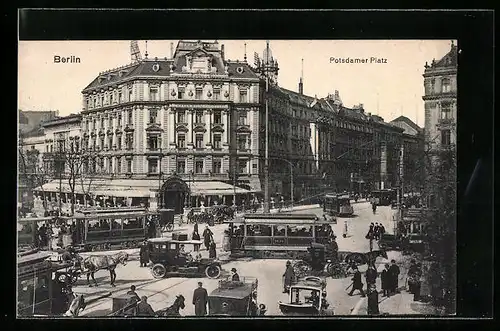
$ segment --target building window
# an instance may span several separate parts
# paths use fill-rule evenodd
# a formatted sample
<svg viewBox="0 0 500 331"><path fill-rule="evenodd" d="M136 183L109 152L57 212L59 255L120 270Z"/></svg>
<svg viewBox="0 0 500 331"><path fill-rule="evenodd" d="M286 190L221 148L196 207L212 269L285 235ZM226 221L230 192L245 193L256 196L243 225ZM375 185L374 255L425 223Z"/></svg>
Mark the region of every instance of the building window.
<svg viewBox="0 0 500 331"><path fill-rule="evenodd" d="M132 173L132 160L127 160L127 173Z"/></svg>
<svg viewBox="0 0 500 331"><path fill-rule="evenodd" d="M238 125L246 125L247 123L247 112L245 111L240 111L238 114Z"/></svg>
<svg viewBox="0 0 500 331"><path fill-rule="evenodd" d="M241 150L246 150L247 148L247 136L245 135L239 135L238 138L238 149Z"/></svg>
<svg viewBox="0 0 500 331"><path fill-rule="evenodd" d="M112 158L108 158L108 170L110 174L113 173L113 167L112 167L113 165Z"/></svg>
<svg viewBox="0 0 500 331"><path fill-rule="evenodd" d="M122 142L121 138L119 135L116 140L117 140L117 149L120 150L121 150Z"/></svg>
<svg viewBox="0 0 500 331"><path fill-rule="evenodd" d="M212 164L212 171L214 174L218 174L222 173L222 160L220 159L213 159Z"/></svg>
<svg viewBox="0 0 500 331"><path fill-rule="evenodd" d="M178 90L177 97L178 95L178 99L183 99L184 97L184 92L185 94L184 88L179 88Z"/></svg>
<svg viewBox="0 0 500 331"><path fill-rule="evenodd" d="M159 101L159 97L158 88L154 87L156 88L150 88L149 93L150 101Z"/></svg>
<svg viewBox="0 0 500 331"><path fill-rule="evenodd" d="M195 97L197 100L201 100L202 98L202 91L203 93L202 89L196 89L195 93Z"/></svg>
<svg viewBox="0 0 500 331"><path fill-rule="evenodd" d="M451 104L447 103L441 105L441 119L451 119Z"/></svg>
<svg viewBox="0 0 500 331"><path fill-rule="evenodd" d="M118 114L117 119L117 127L121 127L122 123L122 115L120 114Z"/></svg>
<svg viewBox="0 0 500 331"><path fill-rule="evenodd" d="M195 140L196 144L196 148L203 148L203 134L196 134Z"/></svg>
<svg viewBox="0 0 500 331"><path fill-rule="evenodd" d="M129 110L128 111L128 124L133 124L133 110L131 109Z"/></svg>
<svg viewBox="0 0 500 331"><path fill-rule="evenodd" d="M450 79L446 78L443 78L442 81L442 93L446 93L451 92L451 84Z"/></svg>
<svg viewBox="0 0 500 331"><path fill-rule="evenodd" d="M104 160L104 157L101 157L99 162L101 163L99 165L102 172L103 171L105 170Z"/></svg>
<svg viewBox="0 0 500 331"><path fill-rule="evenodd" d="M118 90L118 101L120 104L123 100L123 97L121 89L119 92Z"/></svg>
<svg viewBox="0 0 500 331"><path fill-rule="evenodd" d="M240 102L240 103L244 103L248 102L247 94L247 90L241 90L239 91L240 99L239 98Z"/></svg>
<svg viewBox="0 0 500 331"><path fill-rule="evenodd" d="M126 141L127 149L128 150L132 150L133 148L133 136L131 135L127 135Z"/></svg>
<svg viewBox="0 0 500 331"><path fill-rule="evenodd" d="M108 147L110 150L113 146L113 139L114 138L110 137L108 139Z"/></svg>
<svg viewBox="0 0 500 331"><path fill-rule="evenodd" d="M149 112L149 122L150 124L155 123L157 123L157 117L158 113L157 109L150 109Z"/></svg>
<svg viewBox="0 0 500 331"><path fill-rule="evenodd" d="M248 161L246 160L238 160L238 167L239 173L247 173L247 165Z"/></svg>
<svg viewBox="0 0 500 331"><path fill-rule="evenodd" d="M185 115L185 111L183 110L179 110L177 113L177 123L186 123Z"/></svg>
<svg viewBox="0 0 500 331"><path fill-rule="evenodd" d="M100 145L101 149L103 149L105 145L105 140L103 136L100 140Z"/></svg>
<svg viewBox="0 0 500 331"><path fill-rule="evenodd" d="M202 160L196 160L195 163L195 173L200 174L204 172L204 161Z"/></svg>
<svg viewBox="0 0 500 331"><path fill-rule="evenodd" d="M442 145L449 146L451 143L451 135L450 130L441 130L441 143Z"/></svg>
<svg viewBox="0 0 500 331"><path fill-rule="evenodd" d="M195 118L195 123L199 124L200 123L204 123L204 118L203 111L196 111Z"/></svg>
<svg viewBox="0 0 500 331"><path fill-rule="evenodd" d="M220 100L221 98L221 93L219 89L214 89L213 92L213 99L216 100Z"/></svg>
<svg viewBox="0 0 500 331"><path fill-rule="evenodd" d="M121 161L122 163L121 157L117 157L116 162L116 171L119 175L121 172L121 163L122 165Z"/></svg>
<svg viewBox="0 0 500 331"><path fill-rule="evenodd" d="M221 134L214 134L213 137L213 144L214 149L221 149L222 147L221 138Z"/></svg>
<svg viewBox="0 0 500 331"><path fill-rule="evenodd" d="M158 173L158 160L156 159L152 159L148 160L148 173L150 174L154 174Z"/></svg>
<svg viewBox="0 0 500 331"><path fill-rule="evenodd" d="M215 112L214 110L214 123L217 124L221 124L222 122L222 112L220 110L216 110Z"/></svg>
<svg viewBox="0 0 500 331"><path fill-rule="evenodd" d="M153 151L158 149L159 145L158 147L158 137L154 136L155 137L148 137L148 149Z"/></svg>
<svg viewBox="0 0 500 331"><path fill-rule="evenodd" d="M105 127L105 118L103 117L101 117L101 124L100 124L102 129L106 128Z"/></svg>
<svg viewBox="0 0 500 331"><path fill-rule="evenodd" d="M78 152L79 152L79 147L80 149L79 142L77 141L75 141L75 151Z"/></svg>
<svg viewBox="0 0 500 331"><path fill-rule="evenodd" d="M128 100L129 102L133 101L133 91L131 86L128 90Z"/></svg>
<svg viewBox="0 0 500 331"><path fill-rule="evenodd" d="M177 146L179 149L183 149L186 148L185 139L185 134L178 134L177 139Z"/></svg>
<svg viewBox="0 0 500 331"><path fill-rule="evenodd" d="M177 173L182 174L186 173L186 161L184 160L178 160L177 163Z"/></svg>

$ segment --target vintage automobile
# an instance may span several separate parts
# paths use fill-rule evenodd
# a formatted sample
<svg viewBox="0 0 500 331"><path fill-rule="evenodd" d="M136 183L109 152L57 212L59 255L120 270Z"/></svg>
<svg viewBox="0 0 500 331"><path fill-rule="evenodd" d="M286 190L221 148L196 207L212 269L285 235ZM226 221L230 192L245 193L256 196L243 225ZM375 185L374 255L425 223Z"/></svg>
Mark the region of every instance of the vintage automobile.
<svg viewBox="0 0 500 331"><path fill-rule="evenodd" d="M233 281L229 279L220 280L216 289L211 292L208 298L209 311L209 315L214 316L264 316L266 311L266 306L263 304L257 304L257 292L258 282L256 278L250 277L243 277L238 281Z"/></svg>
<svg viewBox="0 0 500 331"><path fill-rule="evenodd" d="M147 243L149 252L151 271L154 278L159 279L167 277L201 277L205 276L211 279L217 279L221 274L222 269L220 263L216 259L202 258L196 252L191 253L187 251L183 252L182 249L188 246L201 246L203 242L198 240L183 241L166 238L150 238Z"/></svg>
<svg viewBox="0 0 500 331"><path fill-rule="evenodd" d="M305 259L295 262L293 266L296 277L301 278L307 276L331 276L335 278L347 277L347 264L333 257L332 252L328 252L327 245L316 243L311 243L308 249L309 254Z"/></svg>
<svg viewBox="0 0 500 331"><path fill-rule="evenodd" d="M309 276L299 280L299 281L295 284L290 287L288 302L279 301L278 303L280 310L284 315L289 316L330 316L334 315L333 309L329 309L329 305L326 299L326 280L319 277Z"/></svg>
<svg viewBox="0 0 500 331"><path fill-rule="evenodd" d="M402 243L400 239L397 235L384 233L383 235L382 233L380 240L378 241L378 245L380 249L387 250L398 250L402 248Z"/></svg>

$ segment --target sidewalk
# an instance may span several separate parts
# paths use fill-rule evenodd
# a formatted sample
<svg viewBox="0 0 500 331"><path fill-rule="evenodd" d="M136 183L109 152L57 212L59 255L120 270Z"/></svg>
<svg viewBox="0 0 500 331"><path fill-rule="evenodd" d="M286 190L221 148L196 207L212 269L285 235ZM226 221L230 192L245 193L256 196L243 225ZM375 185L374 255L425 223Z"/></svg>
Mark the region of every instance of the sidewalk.
<svg viewBox="0 0 500 331"><path fill-rule="evenodd" d="M421 316L423 315L440 316L438 309L429 303L423 302L417 302L413 301L413 296L414 295L401 288L401 292L389 297L382 297L379 293L379 307L380 315L417 315ZM367 315L367 298L363 298L357 311L353 311L353 315Z"/></svg>

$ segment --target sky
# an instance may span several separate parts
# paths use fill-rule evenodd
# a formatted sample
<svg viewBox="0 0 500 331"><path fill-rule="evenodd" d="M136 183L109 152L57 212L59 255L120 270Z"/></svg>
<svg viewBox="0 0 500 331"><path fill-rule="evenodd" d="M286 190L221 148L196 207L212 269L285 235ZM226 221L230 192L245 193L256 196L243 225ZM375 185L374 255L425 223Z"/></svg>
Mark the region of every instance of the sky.
<svg viewBox="0 0 500 331"><path fill-rule="evenodd" d="M298 84L301 73L301 64L303 59L304 94L321 98L338 90L344 105L348 107L362 103L366 112L378 115L389 121L401 115L406 116L422 127L424 123L423 80L424 65L434 59L438 60L450 50L452 40L270 40L270 46L274 58L278 61L279 67L278 84L286 89L298 91ZM19 41L18 54L18 108L24 110L58 110L60 116L81 112L82 100L81 92L100 72L125 65L130 63L130 41ZM253 64L255 51L261 57L266 44L266 40L218 40L219 44L225 44L225 58L232 60L243 60L245 52L245 42L248 63ZM138 42L143 58L147 47L149 58L159 58L170 57L170 44L177 45L177 40L150 40ZM367 59L369 63L336 63L330 58L356 58ZM54 63L54 56L68 57L73 56L80 58L80 63ZM371 57L385 60L371 63Z"/></svg>

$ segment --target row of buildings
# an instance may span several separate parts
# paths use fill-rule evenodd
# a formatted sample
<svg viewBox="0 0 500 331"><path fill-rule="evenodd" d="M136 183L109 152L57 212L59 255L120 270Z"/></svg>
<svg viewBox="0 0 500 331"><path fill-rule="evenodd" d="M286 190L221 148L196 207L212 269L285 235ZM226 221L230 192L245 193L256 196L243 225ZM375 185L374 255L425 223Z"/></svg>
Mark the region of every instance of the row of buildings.
<svg viewBox="0 0 500 331"><path fill-rule="evenodd" d="M424 148L424 131L403 115L389 123L379 116L366 112L362 104L350 108L343 105L338 91L321 98L304 95L302 76L297 91L286 90L277 84L279 66L268 44L252 66L247 60L233 61L225 58L224 46L217 42L181 41L169 58L133 58L130 64L100 73L82 92L82 111L77 114L45 121L39 134L23 139L22 148L37 155L40 171L56 178L37 189L51 201L67 201L74 199L79 204L87 204L89 200L101 199L116 204L145 204L175 208L179 213L185 205L197 206L218 203L230 204L248 202L262 195L264 189L266 128L268 133L269 159L269 195L289 201L292 196L296 202L329 191L366 191L403 185L406 190L419 190L422 184L421 167L416 163ZM79 171L81 185L67 185L70 171ZM79 167L67 165L69 159L80 162ZM66 163L63 175L59 163ZM269 118L266 127L266 106Z"/></svg>

